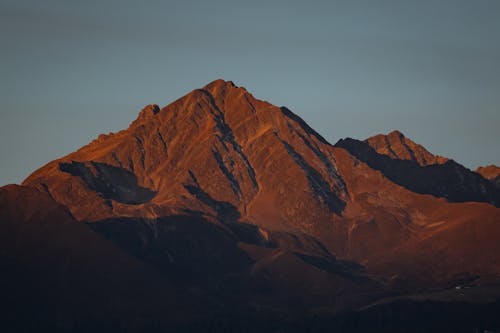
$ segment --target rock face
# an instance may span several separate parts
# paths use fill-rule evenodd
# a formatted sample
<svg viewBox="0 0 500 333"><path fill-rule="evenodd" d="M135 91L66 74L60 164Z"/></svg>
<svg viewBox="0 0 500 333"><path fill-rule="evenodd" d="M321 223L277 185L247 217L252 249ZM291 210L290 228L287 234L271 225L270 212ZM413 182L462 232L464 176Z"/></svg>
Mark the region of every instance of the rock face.
<svg viewBox="0 0 500 333"><path fill-rule="evenodd" d="M417 163L421 166L426 166L436 164L444 164L449 160L444 157L433 155L422 146L405 137L401 132L395 130L386 135L380 134L366 139L365 142L373 148L378 154L382 154L388 156L392 159L405 160L413 161Z"/></svg>
<svg viewBox="0 0 500 333"><path fill-rule="evenodd" d="M495 165L487 165L489 166L482 167L478 167L476 171L476 172L492 182L497 188L500 188L500 167L499 167Z"/></svg>
<svg viewBox="0 0 500 333"><path fill-rule="evenodd" d="M13 233L11 225L28 223L20 213L23 201L35 202L36 210L28 214L30 219L45 221L42 207L61 207L64 217L55 217L91 235L111 248L108 252L126 256L155 271L182 292L187 301L200 297L217 312L221 305L243 311L260 307L291 311L287 304L295 304L294 311L302 307L338 311L360 306L397 290L406 292L455 284L467 277L500 276L500 222L499 191L490 181L451 160L433 155L398 132L373 137L363 141L345 139L332 146L289 109L258 100L243 88L220 79L182 97L166 107L146 106L128 128L115 134L103 135L75 152L47 164L28 177L18 189L3 188L1 193L16 193L14 198L2 196L2 207L9 207L5 234Z"/></svg>

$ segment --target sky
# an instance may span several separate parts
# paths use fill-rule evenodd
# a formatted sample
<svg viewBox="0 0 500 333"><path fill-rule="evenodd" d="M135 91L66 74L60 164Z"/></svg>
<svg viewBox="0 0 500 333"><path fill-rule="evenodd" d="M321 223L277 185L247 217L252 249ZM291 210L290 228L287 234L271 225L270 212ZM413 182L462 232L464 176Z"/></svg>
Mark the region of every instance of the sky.
<svg viewBox="0 0 500 333"><path fill-rule="evenodd" d="M154 103L162 106L220 77L245 87L256 97L291 109L333 144L340 138L351 137L360 139L397 129L433 153L452 158L473 170L479 165L500 164L500 0L463 0L275 1L223 1L39 0L0 0L0 184L19 183L32 172L46 163L74 151L102 133L115 132L128 126L144 105Z"/></svg>

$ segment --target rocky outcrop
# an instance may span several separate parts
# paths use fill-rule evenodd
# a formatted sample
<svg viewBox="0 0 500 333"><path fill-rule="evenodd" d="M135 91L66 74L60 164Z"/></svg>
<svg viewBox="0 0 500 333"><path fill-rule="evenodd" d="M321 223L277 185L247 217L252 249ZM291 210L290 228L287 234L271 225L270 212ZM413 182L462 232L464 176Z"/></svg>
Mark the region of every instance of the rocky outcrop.
<svg viewBox="0 0 500 333"><path fill-rule="evenodd" d="M495 165L490 165L482 167L477 167L476 172L492 182L497 188L500 188L500 167L499 167Z"/></svg>
<svg viewBox="0 0 500 333"><path fill-rule="evenodd" d="M364 141L374 149L378 153L388 156L392 159L405 160L413 161L417 163L421 166L426 166L436 164L445 164L449 160L441 156L433 155L422 146L405 137L401 132L396 130L386 134L388 135L380 134L376 135L365 140Z"/></svg>

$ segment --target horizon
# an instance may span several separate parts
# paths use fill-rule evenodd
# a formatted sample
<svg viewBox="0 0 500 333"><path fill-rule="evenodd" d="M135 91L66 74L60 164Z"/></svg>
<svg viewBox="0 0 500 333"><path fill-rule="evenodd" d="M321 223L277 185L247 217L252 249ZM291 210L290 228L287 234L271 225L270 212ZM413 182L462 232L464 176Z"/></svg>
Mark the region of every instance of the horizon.
<svg viewBox="0 0 500 333"><path fill-rule="evenodd" d="M157 104L164 107L187 93L218 78L231 81L245 88L258 99L289 108L332 144L345 136L361 140L397 129L432 153L453 159L471 170L479 166L500 165L500 133L497 129L500 119L500 20L500 3L485 0L473 2L447 0L440 2L382 1L376 5L367 1L353 2L338 1L308 5L294 2L246 3L219 1L209 6L203 2L177 3L156 1L143 5L133 1L118 1L75 3L54 0L43 2L2 0L0 4L0 34L4 52L0 55L1 75L0 152L4 157L0 174L0 185L19 183L38 168L83 146L102 133L115 132L125 128L135 119L144 105Z"/></svg>

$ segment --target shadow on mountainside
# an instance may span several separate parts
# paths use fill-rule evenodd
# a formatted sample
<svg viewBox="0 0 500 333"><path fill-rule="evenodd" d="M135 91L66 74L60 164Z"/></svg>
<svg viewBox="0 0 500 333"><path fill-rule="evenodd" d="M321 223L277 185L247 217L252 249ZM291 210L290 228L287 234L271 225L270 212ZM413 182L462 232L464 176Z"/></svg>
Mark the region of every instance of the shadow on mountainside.
<svg viewBox="0 0 500 333"><path fill-rule="evenodd" d="M156 193L148 189L138 185L137 176L133 173L127 170L107 164L92 161L88 162L82 162L72 161L68 163L64 162L59 162L59 169L74 176L80 177L83 182L91 189L101 194L103 198L110 199L127 204L139 204L147 202L153 198Z"/></svg>
<svg viewBox="0 0 500 333"><path fill-rule="evenodd" d="M155 267L179 287L197 291L222 303L228 311L233 307L251 304L267 305L283 310L294 304L300 307L314 305L330 306L334 309L348 308L376 298L381 288L379 284L367 276L363 267L355 263L336 259L318 240L304 234L292 234L284 232L267 232L254 225L242 222L226 223L211 222L200 216L178 215L154 219L134 218L116 218L87 223L89 227L135 257Z"/></svg>
<svg viewBox="0 0 500 333"><path fill-rule="evenodd" d="M469 201L486 202L494 205L500 207L500 190L496 188L493 184L476 173L471 171L452 160L450 160L443 164L437 164L421 167L417 162L408 160L392 159L388 156L377 153L368 143L350 138L338 140L335 146L345 149L354 156L372 168L380 171L388 178L392 181L414 192L422 194L431 194L437 197L442 197L453 202L465 202Z"/></svg>

